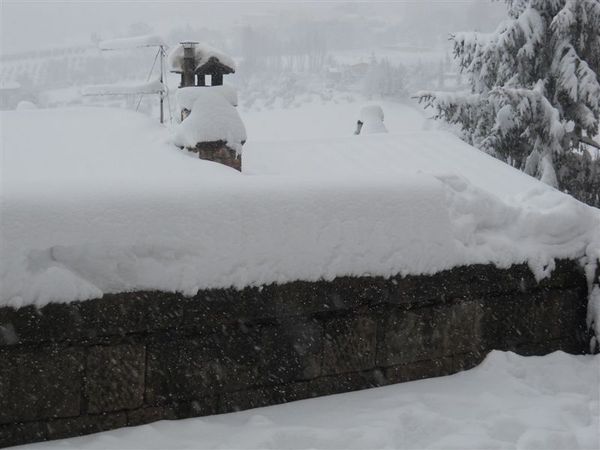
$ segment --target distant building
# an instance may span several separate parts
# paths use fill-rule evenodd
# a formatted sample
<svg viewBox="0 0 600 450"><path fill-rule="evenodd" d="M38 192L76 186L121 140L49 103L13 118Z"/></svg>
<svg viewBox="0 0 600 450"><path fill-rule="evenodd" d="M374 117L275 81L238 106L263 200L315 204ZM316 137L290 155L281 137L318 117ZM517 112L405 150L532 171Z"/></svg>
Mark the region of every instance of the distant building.
<svg viewBox="0 0 600 450"><path fill-rule="evenodd" d="M23 90L19 82L0 82L0 110L10 110L15 109L20 100L22 100Z"/></svg>

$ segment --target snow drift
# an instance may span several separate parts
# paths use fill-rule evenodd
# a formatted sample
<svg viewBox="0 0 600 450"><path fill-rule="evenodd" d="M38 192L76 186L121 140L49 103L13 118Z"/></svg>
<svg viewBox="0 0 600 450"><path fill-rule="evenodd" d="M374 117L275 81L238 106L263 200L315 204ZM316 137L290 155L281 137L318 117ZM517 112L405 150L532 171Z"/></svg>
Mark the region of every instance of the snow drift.
<svg viewBox="0 0 600 450"><path fill-rule="evenodd" d="M426 274L470 263L493 263L502 267L527 261L540 278L552 270L554 258L583 258L600 230L599 212L505 165L445 133L384 134L309 141L248 142L243 174L224 166L192 157L169 143L169 132L143 115L121 110L79 108L60 110L34 110L2 113L3 166L1 216L1 304L14 306L93 298L108 292L150 289L195 293L200 288L255 285L296 280L330 279L342 275ZM216 96L230 108L234 108L221 96Z"/></svg>
<svg viewBox="0 0 600 450"><path fill-rule="evenodd" d="M210 88L191 88L195 90L187 90L184 94L176 98L184 104L191 98L193 102L190 115L176 127L174 137L174 144L180 147L195 147L197 143L223 141L240 155L243 144L246 140L246 129L237 111L225 94L226 90Z"/></svg>

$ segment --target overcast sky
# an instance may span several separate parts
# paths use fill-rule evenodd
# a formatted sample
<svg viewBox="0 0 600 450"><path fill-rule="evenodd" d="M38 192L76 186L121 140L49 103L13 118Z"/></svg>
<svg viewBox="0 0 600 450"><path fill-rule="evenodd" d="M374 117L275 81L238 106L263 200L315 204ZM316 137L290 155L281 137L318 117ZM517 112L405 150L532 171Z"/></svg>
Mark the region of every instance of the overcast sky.
<svg viewBox="0 0 600 450"><path fill-rule="evenodd" d="M409 15L413 24L423 23L423 27L416 26L415 30L431 33L432 27L442 33L449 32L445 28L453 25L486 31L493 27L505 16L503 2L492 2L488 0L429 0L382 2L358 2L236 1L223 2L175 1L61 0L34 1L28 0L1 0L1 53L13 53L36 48L89 43L92 33L98 33L103 39L126 34L135 23L145 23L158 32L167 32L176 27L190 26L227 29L232 26L250 24L259 25L261 21L276 20L281 13L291 17L315 18L330 17L342 11L353 10L360 14L379 15L384 21L405 20Z"/></svg>

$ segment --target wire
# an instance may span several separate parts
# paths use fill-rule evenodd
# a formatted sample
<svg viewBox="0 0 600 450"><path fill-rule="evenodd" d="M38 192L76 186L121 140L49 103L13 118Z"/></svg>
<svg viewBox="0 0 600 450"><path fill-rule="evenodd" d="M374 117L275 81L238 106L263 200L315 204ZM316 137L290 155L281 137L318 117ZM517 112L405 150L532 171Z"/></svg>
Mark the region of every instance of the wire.
<svg viewBox="0 0 600 450"><path fill-rule="evenodd" d="M172 110L170 102L170 90L168 89L166 72L164 67L161 69L165 72L163 77L165 88L167 104L169 111L169 121L172 126L173 118ZM164 56L166 57L166 51L161 47Z"/></svg>
<svg viewBox="0 0 600 450"><path fill-rule="evenodd" d="M154 60L152 66L146 80L147 83L149 81L152 74L158 57L161 50L159 46L159 49L154 58ZM139 108L144 95L146 94L141 94L141 95L135 110L137 112Z"/></svg>

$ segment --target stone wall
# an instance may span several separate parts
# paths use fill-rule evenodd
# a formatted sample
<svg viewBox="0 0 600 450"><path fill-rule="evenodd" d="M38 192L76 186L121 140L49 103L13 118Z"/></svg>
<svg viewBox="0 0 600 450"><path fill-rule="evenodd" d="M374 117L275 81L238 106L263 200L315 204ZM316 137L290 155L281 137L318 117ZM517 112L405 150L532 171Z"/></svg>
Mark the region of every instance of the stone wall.
<svg viewBox="0 0 600 450"><path fill-rule="evenodd" d="M0 308L0 446L67 437L160 420L214 414L453 373L477 365L490 349L512 350L524 354L542 354L559 349L582 354L587 348L585 276L575 262L561 261L551 277L538 285L525 265L503 270L484 265L458 268L431 276L338 278L332 281L300 282L243 289L206 290L191 298L165 292L137 292L107 295L100 299L68 304L50 304L38 310L33 307Z"/></svg>

